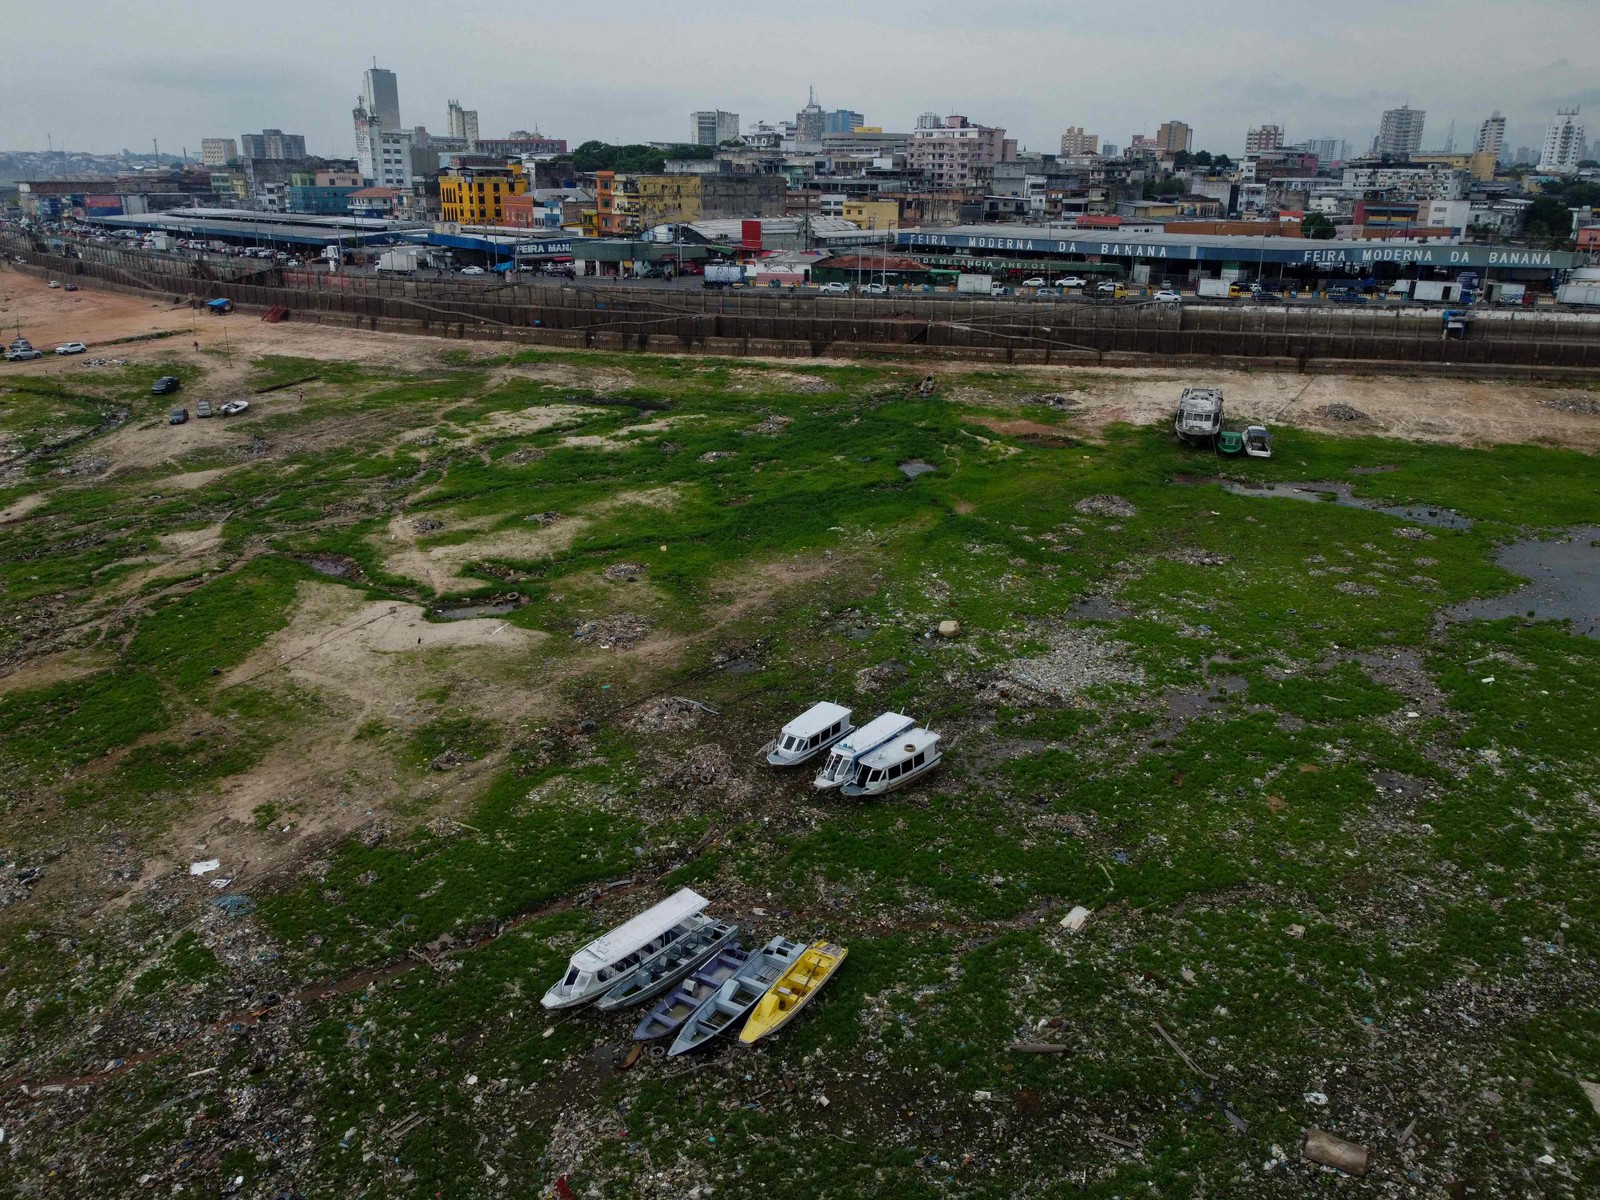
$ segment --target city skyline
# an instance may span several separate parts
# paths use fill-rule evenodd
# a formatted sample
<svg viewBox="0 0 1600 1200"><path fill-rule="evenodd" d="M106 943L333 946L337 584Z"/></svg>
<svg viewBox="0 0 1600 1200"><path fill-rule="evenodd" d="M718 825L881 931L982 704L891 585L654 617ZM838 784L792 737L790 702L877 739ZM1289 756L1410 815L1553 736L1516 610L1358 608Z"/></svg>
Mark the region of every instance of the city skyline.
<svg viewBox="0 0 1600 1200"><path fill-rule="evenodd" d="M92 0L69 15L45 10L11 32L14 56L0 76L1 141L9 148L144 152L152 142L199 157L201 137L231 136L264 126L304 131L310 152L336 158L352 153L348 114L354 89L374 60L399 78L404 124L442 128L448 99L471 92L485 137L536 126L569 142L675 140L687 112L717 108L740 113L742 122L791 120L814 82L822 108L863 111L885 129L910 130L921 110L962 113L975 122L1004 128L1028 150L1052 152L1067 126L1079 126L1121 145L1175 117L1195 128L1194 148L1238 154L1252 125L1283 124L1286 143L1331 136L1370 146L1384 111L1408 103L1429 113L1423 149L1438 149L1453 117L1459 131L1475 130L1496 108L1507 116L1506 145L1539 144L1558 108L1600 106L1600 88L1566 56L1568 47L1600 29L1600 14L1565 0L1535 0L1519 18L1517 39L1496 38L1489 20L1450 19L1493 13L1485 4L1454 0L1416 13L1356 0L1313 30L1261 31L1244 4L1218 4L1201 13L1161 0L1146 7L1149 30L1131 30L1105 12L1060 14L1033 4L976 18L944 0L918 7L889 3L865 17L832 0L815 5L816 18L841 35L785 73L731 54L753 34L785 45L802 36L796 18L771 3L752 6L750 28L738 37L686 8L670 30L628 18L627 3L614 20L473 18L452 21L456 37L440 40L432 10L412 0L396 0L383 23L286 0L268 14L230 12L224 18L255 54L248 62L218 60L209 37L185 43L181 30L216 26L216 10L176 0L157 42L124 10ZM1229 69L1227 88L1195 89L1186 73L1142 73L1126 68L1166 46L1192 56L1241 38L1247 70ZM1069 39L1082 66L1061 82L1016 70L1052 38ZM524 45L595 44L597 35L606 43L603 73L585 55L554 53L530 74ZM681 39L695 54L718 59L718 71L661 71L661 51ZM1405 47L1409 34L1434 38L1440 53L1424 63ZM326 33L309 41L292 33L298 16ZM924 65L942 58L961 67L931 78ZM49 85L65 73L80 80L71 91ZM1337 66L1342 54L1364 66L1355 74ZM472 36L492 23L495 37Z"/></svg>

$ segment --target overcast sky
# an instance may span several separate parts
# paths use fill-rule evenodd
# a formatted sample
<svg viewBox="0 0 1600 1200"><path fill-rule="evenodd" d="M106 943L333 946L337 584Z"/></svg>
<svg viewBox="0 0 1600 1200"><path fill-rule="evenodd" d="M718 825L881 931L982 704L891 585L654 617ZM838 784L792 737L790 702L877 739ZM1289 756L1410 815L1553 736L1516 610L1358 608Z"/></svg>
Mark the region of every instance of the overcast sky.
<svg viewBox="0 0 1600 1200"><path fill-rule="evenodd" d="M350 112L371 59L397 73L403 122L443 132L447 97L479 111L484 137L524 127L578 142L685 139L691 109L722 107L751 119L792 119L813 84L824 107L860 110L871 124L904 131L921 111L962 112L975 121L1003 126L1027 148L1053 151L1065 126L1080 125L1119 145L1173 117L1191 123L1200 148L1237 154L1250 124L1282 123L1290 140L1331 135L1366 149L1384 108L1406 103L1428 110L1424 148L1442 148L1452 116L1457 150L1469 148L1479 122L1497 107L1509 117L1508 146L1537 145L1557 106L1582 105L1591 138L1600 135L1600 82L1595 71L1600 19L1598 0L1279 0L1143 0L1129 4L1064 0L909 0L705 3L635 0L557 6L399 0L376 4L306 0L81 0L49 5L18 2L0 37L0 149L93 149L199 151L200 139L274 127L305 134L311 154L353 156Z"/></svg>

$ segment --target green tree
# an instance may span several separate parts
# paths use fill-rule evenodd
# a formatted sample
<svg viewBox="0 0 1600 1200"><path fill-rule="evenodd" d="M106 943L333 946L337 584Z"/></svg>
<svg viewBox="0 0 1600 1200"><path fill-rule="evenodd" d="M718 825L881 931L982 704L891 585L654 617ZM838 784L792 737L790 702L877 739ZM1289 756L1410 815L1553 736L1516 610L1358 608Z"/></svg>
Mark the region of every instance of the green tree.
<svg viewBox="0 0 1600 1200"><path fill-rule="evenodd" d="M1578 169L1600 169L1600 161L1593 159L1583 159L1578 164Z"/></svg>
<svg viewBox="0 0 1600 1200"><path fill-rule="evenodd" d="M1213 165L1219 170L1229 170L1233 165L1231 158L1225 154L1217 154L1213 160Z"/></svg>
<svg viewBox="0 0 1600 1200"><path fill-rule="evenodd" d="M1185 150L1181 150L1174 153L1173 158L1173 164L1176 169L1182 169L1187 167L1195 161L1193 155L1189 152Z"/></svg>
<svg viewBox="0 0 1600 1200"><path fill-rule="evenodd" d="M1320 212L1313 212L1308 214L1303 218L1301 226L1303 237L1314 240L1330 240L1335 237L1336 229L1334 222L1325 214Z"/></svg>
<svg viewBox="0 0 1600 1200"><path fill-rule="evenodd" d="M1572 236L1572 215L1565 200L1555 195L1542 194L1534 198L1528 212L1525 227L1525 235L1530 238L1565 241Z"/></svg>
<svg viewBox="0 0 1600 1200"><path fill-rule="evenodd" d="M1209 151L1202 150L1193 154L1193 161L1195 165L1204 166L1213 166L1213 157Z"/></svg>

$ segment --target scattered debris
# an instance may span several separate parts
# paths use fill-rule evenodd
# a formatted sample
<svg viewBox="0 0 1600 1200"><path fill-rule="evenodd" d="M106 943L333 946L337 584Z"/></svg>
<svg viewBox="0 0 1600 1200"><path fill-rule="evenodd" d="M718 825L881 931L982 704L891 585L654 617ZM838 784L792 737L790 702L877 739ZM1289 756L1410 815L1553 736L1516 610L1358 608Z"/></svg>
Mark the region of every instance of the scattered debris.
<svg viewBox="0 0 1600 1200"><path fill-rule="evenodd" d="M1324 1107L1328 1105L1328 1098L1326 1094L1319 1091L1312 1091L1304 1094L1304 1101L1315 1106Z"/></svg>
<svg viewBox="0 0 1600 1200"><path fill-rule="evenodd" d="M865 694L874 691L907 674L907 668L902 664L892 659L860 670L854 675L854 690L859 694Z"/></svg>
<svg viewBox="0 0 1600 1200"><path fill-rule="evenodd" d="M924 474L938 471L936 466L923 460L913 459L898 463L898 469L909 479L914 479Z"/></svg>
<svg viewBox="0 0 1600 1200"><path fill-rule="evenodd" d="M793 418L777 414L772 414L745 432L747 436L753 435L775 437L781 434L787 426L792 422Z"/></svg>
<svg viewBox="0 0 1600 1200"><path fill-rule="evenodd" d="M202 876L216 870L220 867L220 859L208 859L194 862L190 864L189 871L190 876Z"/></svg>
<svg viewBox="0 0 1600 1200"><path fill-rule="evenodd" d="M602 649L631 646L645 637L651 630L652 624L649 618L635 614L620 614L613 617L581 622L574 631L574 638L582 644L595 645Z"/></svg>
<svg viewBox="0 0 1600 1200"><path fill-rule="evenodd" d="M1428 531L1419 527L1411 526L1400 526L1391 530L1392 535L1399 538L1415 541L1431 541L1436 540L1434 535Z"/></svg>
<svg viewBox="0 0 1600 1200"><path fill-rule="evenodd" d="M1008 1045L1008 1050L1019 1053L1042 1054L1067 1054L1072 1052L1072 1048L1066 1045L1051 1043L1021 1042L1015 1042Z"/></svg>
<svg viewBox="0 0 1600 1200"><path fill-rule="evenodd" d="M1062 919L1059 923L1059 927L1074 932L1080 931L1087 922L1091 914L1086 907L1080 905L1072 908Z"/></svg>
<svg viewBox="0 0 1600 1200"><path fill-rule="evenodd" d="M1365 421L1370 419L1368 414L1347 404L1339 403L1332 403L1321 406L1314 410L1315 414L1327 420L1341 422L1352 422Z"/></svg>
<svg viewBox="0 0 1600 1200"><path fill-rule="evenodd" d="M611 582L633 582L648 571L647 565L639 562L621 562L604 568L601 573L602 577Z"/></svg>
<svg viewBox="0 0 1600 1200"><path fill-rule="evenodd" d="M1164 1029L1159 1022L1152 1022L1155 1031L1179 1056L1185 1064L1198 1074L1214 1082L1218 1077L1198 1067L1169 1034Z"/></svg>
<svg viewBox="0 0 1600 1200"><path fill-rule="evenodd" d="M1360 1176L1365 1174L1368 1166L1368 1150L1364 1147L1344 1140L1314 1126L1306 1129L1302 1143L1302 1154L1307 1160L1332 1167L1351 1175Z"/></svg>
<svg viewBox="0 0 1600 1200"><path fill-rule="evenodd" d="M702 453L699 457L699 461L706 463L711 463L736 457L736 452L724 450L715 450Z"/></svg>
<svg viewBox="0 0 1600 1200"><path fill-rule="evenodd" d="M1119 496L1108 494L1096 494L1082 498L1074 504L1074 508L1079 514L1115 518L1131 518L1137 515L1138 509L1130 502Z"/></svg>
<svg viewBox="0 0 1600 1200"><path fill-rule="evenodd" d="M719 715L718 711L700 702L679 696L665 696L652 699L637 707L627 721L629 726L642 732L660 732L684 730L697 726L702 714Z"/></svg>
<svg viewBox="0 0 1600 1200"><path fill-rule="evenodd" d="M445 525L443 521L433 517L418 518L413 523L413 529L419 535L424 535L444 529Z"/></svg>
<svg viewBox="0 0 1600 1200"><path fill-rule="evenodd" d="M1588 396L1572 395L1568 396L1548 398L1538 401L1542 406L1561 411L1584 415L1600 415L1600 401Z"/></svg>
<svg viewBox="0 0 1600 1200"><path fill-rule="evenodd" d="M562 519L561 514L552 510L527 515L524 520L543 526L548 526Z"/></svg>

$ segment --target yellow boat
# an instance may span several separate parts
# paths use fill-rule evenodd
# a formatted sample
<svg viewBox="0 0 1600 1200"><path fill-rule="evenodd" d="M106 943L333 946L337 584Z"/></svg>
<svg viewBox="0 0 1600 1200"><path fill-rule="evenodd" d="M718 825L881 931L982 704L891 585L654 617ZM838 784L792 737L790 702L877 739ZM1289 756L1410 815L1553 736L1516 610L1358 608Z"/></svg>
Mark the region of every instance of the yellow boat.
<svg viewBox="0 0 1600 1200"><path fill-rule="evenodd" d="M741 1043L750 1044L777 1031L793 1017L831 977L847 956L847 949L828 942L818 941L806 949L789 968L759 1000L740 1034Z"/></svg>

